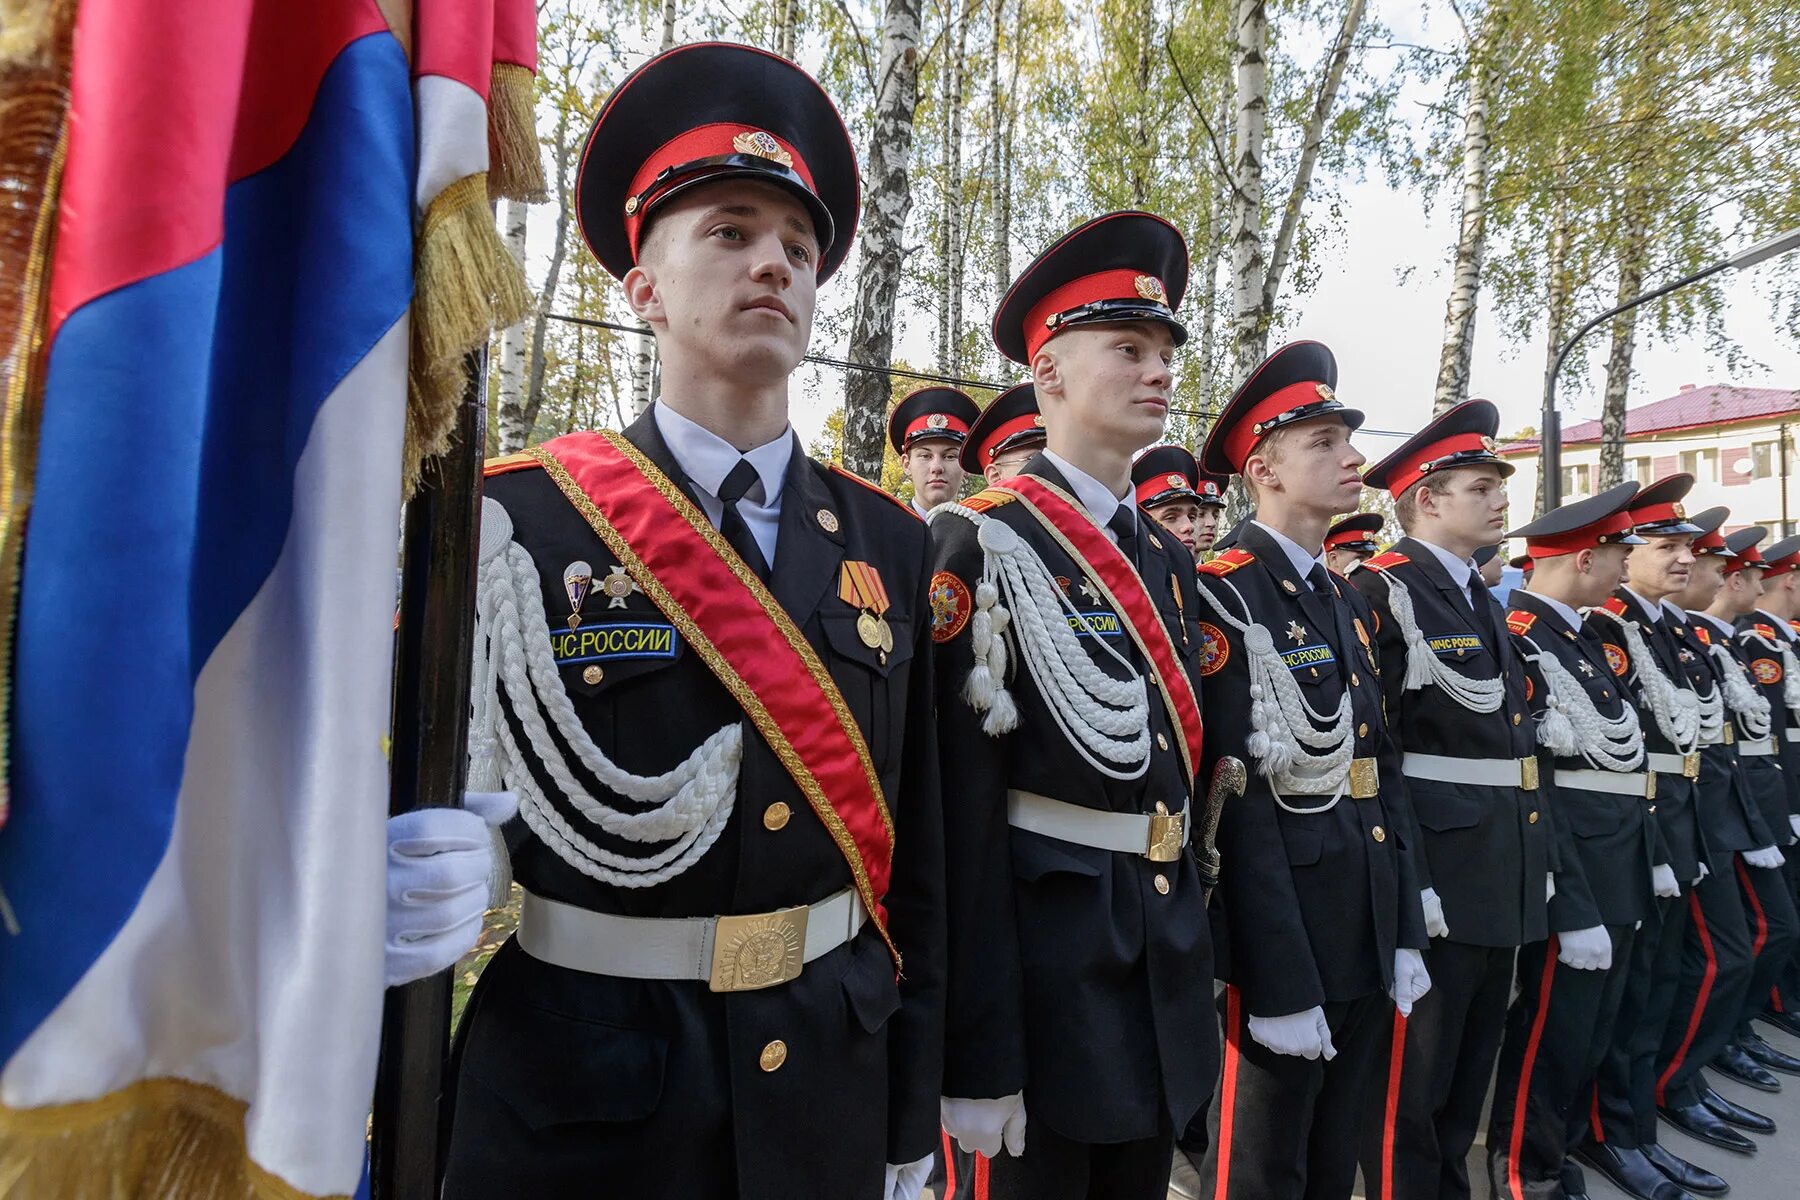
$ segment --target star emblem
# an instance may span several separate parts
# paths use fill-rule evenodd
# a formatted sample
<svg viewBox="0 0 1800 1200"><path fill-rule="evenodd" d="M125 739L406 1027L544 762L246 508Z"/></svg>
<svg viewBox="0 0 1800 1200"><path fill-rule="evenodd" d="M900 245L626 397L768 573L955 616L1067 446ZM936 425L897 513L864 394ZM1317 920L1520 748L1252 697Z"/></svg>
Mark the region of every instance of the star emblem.
<svg viewBox="0 0 1800 1200"><path fill-rule="evenodd" d="M1593 677L1596 673L1593 667L1588 662L1581 662L1578 665L1584 676Z"/></svg>
<svg viewBox="0 0 1800 1200"><path fill-rule="evenodd" d="M1092 604L1097 606L1101 603L1099 593L1090 579L1083 577L1078 589L1085 598Z"/></svg>
<svg viewBox="0 0 1800 1200"><path fill-rule="evenodd" d="M1296 645L1304 645L1308 635L1306 628L1297 621L1290 621L1287 631L1287 636L1293 640Z"/></svg>

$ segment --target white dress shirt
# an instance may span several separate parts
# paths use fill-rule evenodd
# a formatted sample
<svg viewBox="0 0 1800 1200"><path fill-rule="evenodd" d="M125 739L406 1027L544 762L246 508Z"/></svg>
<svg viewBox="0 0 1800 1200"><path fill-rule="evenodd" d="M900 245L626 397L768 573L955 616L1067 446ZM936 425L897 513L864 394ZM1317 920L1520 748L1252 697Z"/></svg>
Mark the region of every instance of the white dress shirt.
<svg viewBox="0 0 1800 1200"><path fill-rule="evenodd" d="M1065 477L1077 499L1110 540L1117 544L1118 536L1108 523L1123 505L1123 498L1114 495L1106 485L1045 448L1042 453ZM1131 516L1135 528L1136 518L1135 507L1126 507L1125 511Z"/></svg>
<svg viewBox="0 0 1800 1200"><path fill-rule="evenodd" d="M1645 621L1652 622L1658 619L1661 611L1660 605L1653 604L1634 591L1628 586L1621 587L1635 603L1641 616Z"/></svg>
<svg viewBox="0 0 1800 1200"><path fill-rule="evenodd" d="M1582 617L1577 609L1543 593L1528 592L1533 596L1547 605L1566 623L1570 631L1579 632L1582 626Z"/></svg>
<svg viewBox="0 0 1800 1200"><path fill-rule="evenodd" d="M1440 546L1415 536L1414 540L1431 551L1442 564L1463 595L1472 612L1473 608L1471 581L1477 570L1472 561L1458 558Z"/></svg>
<svg viewBox="0 0 1800 1200"><path fill-rule="evenodd" d="M1325 566L1322 548L1319 553L1312 553L1290 538L1259 520L1251 522L1267 533L1288 556L1296 573L1304 579L1309 579L1313 566Z"/></svg>
<svg viewBox="0 0 1800 1200"><path fill-rule="evenodd" d="M660 402L652 406L653 421L673 457L698 490L698 500L709 521L718 529L723 519L724 505L717 492L740 458L749 460L759 478L737 503L738 510L768 564L775 565L783 482L795 442L790 426L779 437L743 453L716 434Z"/></svg>

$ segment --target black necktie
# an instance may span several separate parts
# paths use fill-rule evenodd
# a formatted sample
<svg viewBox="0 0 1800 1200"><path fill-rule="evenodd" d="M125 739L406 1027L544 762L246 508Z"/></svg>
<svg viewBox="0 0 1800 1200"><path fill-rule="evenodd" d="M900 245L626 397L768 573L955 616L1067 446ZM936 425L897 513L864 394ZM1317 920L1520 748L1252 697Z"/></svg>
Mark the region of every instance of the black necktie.
<svg viewBox="0 0 1800 1200"><path fill-rule="evenodd" d="M1135 565L1137 561L1137 521L1132 509L1123 504L1119 504L1107 522L1107 527L1115 534L1120 552Z"/></svg>
<svg viewBox="0 0 1800 1200"><path fill-rule="evenodd" d="M758 481L758 474L748 459L740 458L719 487L718 496L725 506L719 532L758 577L766 582L770 575L770 568L738 508L738 502Z"/></svg>
<svg viewBox="0 0 1800 1200"><path fill-rule="evenodd" d="M1307 579L1314 592L1323 596L1330 597L1334 595L1327 568L1321 563L1315 563L1308 573Z"/></svg>

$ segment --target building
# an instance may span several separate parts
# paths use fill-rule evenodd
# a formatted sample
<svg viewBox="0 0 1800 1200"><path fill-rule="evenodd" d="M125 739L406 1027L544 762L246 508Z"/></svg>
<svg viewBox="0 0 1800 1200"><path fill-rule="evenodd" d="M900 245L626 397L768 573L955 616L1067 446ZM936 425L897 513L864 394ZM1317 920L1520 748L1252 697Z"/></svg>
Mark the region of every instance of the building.
<svg viewBox="0 0 1800 1200"><path fill-rule="evenodd" d="M1624 478L1647 482L1682 470L1694 474L1696 482L1685 504L1690 512L1722 504L1731 508L1727 531L1754 524L1768 527L1773 539L1793 533L1800 522L1800 488L1789 481L1800 462L1800 391L1713 384L1702 386L1684 385L1677 395L1627 411ZM1562 497L1565 502L1589 496L1599 490L1601 427L1597 419L1566 426L1562 438ZM1529 437L1504 446L1501 453L1519 469L1509 483L1515 525L1524 521L1538 491L1539 439Z"/></svg>

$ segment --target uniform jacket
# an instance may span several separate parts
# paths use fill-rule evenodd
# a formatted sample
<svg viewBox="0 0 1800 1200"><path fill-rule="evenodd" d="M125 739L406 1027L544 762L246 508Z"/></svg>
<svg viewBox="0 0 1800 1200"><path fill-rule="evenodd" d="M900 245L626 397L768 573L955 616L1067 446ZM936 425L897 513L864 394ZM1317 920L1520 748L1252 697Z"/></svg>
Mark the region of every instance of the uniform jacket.
<svg viewBox="0 0 1800 1200"><path fill-rule="evenodd" d="M1761 845L1787 845L1792 834L1787 819L1789 811L1789 787L1779 757L1785 741L1786 709L1778 696L1770 699L1769 728L1763 736L1771 739L1776 755L1749 755L1742 752L1752 733L1744 713L1726 700L1725 717L1733 723L1736 749L1748 792L1773 838ZM1759 693L1769 697L1758 684L1754 664L1757 658L1769 656L1759 651L1753 628L1751 638L1740 635L1728 626L1726 631L1699 616L1691 620L1706 645L1718 644L1742 670L1743 675ZM1709 663L1723 674L1723 668L1708 654Z"/></svg>
<svg viewBox="0 0 1800 1200"><path fill-rule="evenodd" d="M1375 612L1374 634L1383 671L1382 691L1390 732L1404 752L1473 759L1519 760L1535 757L1537 749L1527 714L1525 671L1514 650L1500 605L1481 587L1473 608L1434 552L1409 536L1348 575ZM1436 888L1453 941L1500 947L1541 940L1546 934L1545 881L1553 853L1547 791L1407 777L1410 807L1421 829L1422 852L1415 851L1422 886ZM1505 679L1504 698L1493 713L1472 712L1433 682L1411 691L1404 689L1407 648L1390 604L1390 577L1408 588L1419 629L1440 661L1459 674L1475 680Z"/></svg>
<svg viewBox="0 0 1800 1200"><path fill-rule="evenodd" d="M741 1197L865 1197L880 1192L883 1162L914 1162L937 1142L943 984L942 830L933 721L926 526L893 499L807 458L796 444L785 476L771 591L820 656L864 734L896 827L893 870L885 907L906 968L902 980L872 923L850 942L807 964L800 978L763 990L715 994L704 981L650 981L585 974L538 962L509 942L482 975L459 1036L448 1195L571 1194L596 1188L615 1194L697 1195L718 1183L697 1164L732 1154ZM505 830L517 882L537 894L596 911L648 918L758 913L821 900L851 885L850 870L820 819L738 705L665 616L637 591L615 608L599 585L617 561L544 470L527 469L492 477L487 494L508 510L516 539L535 560L553 633L570 611L562 577L567 563L586 560L596 581L581 623L649 627L655 635L611 640L637 652L583 659L577 638L559 674L583 727L620 766L641 776L670 770L722 724L743 723L745 735L735 808L719 840L685 873L657 886L629 889L603 884L574 869L515 819ZM886 584L894 649L884 655L857 636L857 610L837 593L841 563L872 563ZM693 492L647 412L625 435L676 483ZM644 848L611 838L566 805L534 756L534 774L579 831L605 848L642 857ZM759 1065L765 1045L778 1039L788 1048L785 1063L772 1072ZM592 780L564 747L585 787L617 808L630 805Z"/></svg>
<svg viewBox="0 0 1800 1200"><path fill-rule="evenodd" d="M1697 786L1698 812L1712 871L1730 870L1730 854L1777 844L1753 796L1736 744L1736 725L1730 745L1720 740L1702 747L1701 771ZM1692 619L1679 625L1678 650L1692 688L1703 696L1724 690L1718 664L1709 652L1709 645L1699 631L1701 622Z"/></svg>
<svg viewBox="0 0 1800 1200"><path fill-rule="evenodd" d="M1761 693L1769 700L1772 712L1773 736L1778 739L1778 756L1783 768L1791 813L1800 813L1800 709L1787 703L1788 689L1796 685L1789 678L1787 666L1794 659L1780 653L1784 646L1791 656L1800 656L1800 636L1784 621L1760 610L1753 610L1737 622L1738 649ZM1777 844L1786 844L1785 836Z"/></svg>
<svg viewBox="0 0 1800 1200"><path fill-rule="evenodd" d="M1125 781L1105 777L1071 745L1015 652L1007 685L1020 711L1017 729L991 737L961 693L973 662L969 627L950 596L957 586L975 592L984 566L975 526L958 514L942 511L932 522L935 557L934 601L940 601L936 673L940 752L945 776L950 947L945 1095L995 1098L1023 1090L1031 1118L1076 1141L1100 1143L1152 1137L1160 1126L1181 1129L1210 1096L1218 1066L1218 1034L1212 1003L1213 952L1192 851L1169 863L1054 839L1007 824L1009 788L1110 812L1151 814L1159 801L1176 812L1194 789L1175 742L1179 736L1154 685L1149 690L1151 757L1142 778ZM1179 543L1138 509L1137 567L1192 681L1199 642L1191 560ZM987 510L1034 549L1093 631L1083 637L1096 661L1117 678L1123 670L1097 648L1102 636L1143 676L1148 668L1105 604L1085 591L1086 573L1018 502ZM1041 454L1023 469L1069 493L1067 479Z"/></svg>
<svg viewBox="0 0 1800 1200"><path fill-rule="evenodd" d="M1380 992L1390 986L1395 949L1427 946L1412 845L1413 830L1399 756L1383 716L1380 680L1371 635L1374 615L1363 597L1341 577L1330 575L1331 595L1317 593L1263 528L1246 522L1233 549L1201 567L1199 584L1233 620L1263 625L1276 643L1314 714L1332 715L1349 693L1354 757L1378 760L1377 796L1356 801L1346 794L1324 812L1288 811L1322 806L1324 797L1277 797L1250 748L1252 699L1242 633L1203 601L1203 706L1209 732L1203 779L1222 755L1240 758L1249 772L1246 794L1227 803L1218 830L1223 882L1215 899L1227 944L1220 975L1241 990L1249 1014L1273 1017Z"/></svg>

